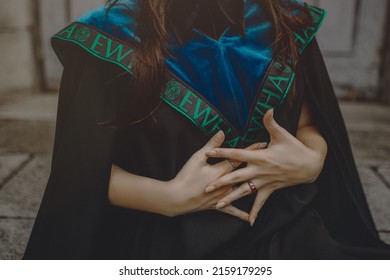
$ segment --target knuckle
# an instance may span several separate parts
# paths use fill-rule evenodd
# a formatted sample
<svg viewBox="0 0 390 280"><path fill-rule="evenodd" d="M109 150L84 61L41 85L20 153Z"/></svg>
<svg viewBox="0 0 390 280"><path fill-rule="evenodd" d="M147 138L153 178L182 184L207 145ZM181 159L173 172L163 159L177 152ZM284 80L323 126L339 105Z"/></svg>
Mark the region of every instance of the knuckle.
<svg viewBox="0 0 390 280"><path fill-rule="evenodd" d="M230 214L234 215L235 213L234 209L230 207L225 210Z"/></svg>
<svg viewBox="0 0 390 280"><path fill-rule="evenodd" d="M250 194L251 192L251 191L245 188L242 193L241 195L244 196L246 196Z"/></svg>
<svg viewBox="0 0 390 280"><path fill-rule="evenodd" d="M236 183L240 181L240 176L238 174L234 174L234 173L228 178L232 183Z"/></svg>
<svg viewBox="0 0 390 280"><path fill-rule="evenodd" d="M210 140L207 144L206 146L210 146L213 147L217 145L217 140L214 138L210 139Z"/></svg>
<svg viewBox="0 0 390 280"><path fill-rule="evenodd" d="M240 218L243 220L247 220L248 219L248 215L246 213L242 213L241 215L240 213Z"/></svg>
<svg viewBox="0 0 390 280"><path fill-rule="evenodd" d="M229 205L235 200L233 198L229 197L228 197L224 200L227 205Z"/></svg>
<svg viewBox="0 0 390 280"><path fill-rule="evenodd" d="M265 163L271 161L270 155L266 153L263 153L261 156L257 157L257 161L261 163Z"/></svg>
<svg viewBox="0 0 390 280"><path fill-rule="evenodd" d="M242 157L240 153L238 151L234 150L232 150L231 153L231 157L239 161L241 161Z"/></svg>

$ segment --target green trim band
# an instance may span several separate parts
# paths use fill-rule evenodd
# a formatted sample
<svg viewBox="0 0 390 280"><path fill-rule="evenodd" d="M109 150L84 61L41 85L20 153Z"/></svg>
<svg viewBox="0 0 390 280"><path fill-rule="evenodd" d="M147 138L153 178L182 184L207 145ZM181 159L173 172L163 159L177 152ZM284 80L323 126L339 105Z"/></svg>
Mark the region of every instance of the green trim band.
<svg viewBox="0 0 390 280"><path fill-rule="evenodd" d="M209 136L211 136L220 130L225 131L225 145L233 148L240 147L244 147L259 141L265 130L263 123L263 118L266 112L270 109L279 107L288 94L295 76L290 66L283 66L281 57L273 60L268 70L262 86L260 88L251 109L250 117L246 127L242 133L229 123L223 115L198 93L179 79L170 74L162 97L165 102L192 121L202 132Z"/></svg>
<svg viewBox="0 0 390 280"><path fill-rule="evenodd" d="M60 50L61 46L57 44L56 39L69 42L74 43L81 47L97 58L116 64L124 69L131 74L133 74L131 68L134 57L133 56L133 49L131 48L125 43L113 38L109 35L99 30L99 31L90 26L76 22L61 31L52 37L52 46L62 63L63 58Z"/></svg>
<svg viewBox="0 0 390 280"><path fill-rule="evenodd" d="M314 26L312 26L299 32L294 32L295 38L295 42L297 43L300 54L302 54L305 49L308 45L314 38L319 29L322 25L326 17L326 11L322 9L307 4L305 5L309 8L314 24Z"/></svg>
<svg viewBox="0 0 390 280"><path fill-rule="evenodd" d="M296 62L284 66L281 56L276 56L271 63L255 98L250 113L250 117L246 126L242 133L237 129L211 104L198 93L187 85L172 73L167 70L166 85L161 95L162 100L171 107L187 118L205 134L210 137L218 131L223 130L226 136L225 145L232 148L241 147L260 141L266 132L263 122L264 115L271 108L277 109L282 105L291 89L295 76L291 66ZM63 42L74 43L99 59L116 64L132 75L131 67L135 58L133 50L128 44L104 32L86 24L76 22L70 25L52 37L52 46L62 63L64 59L62 49L67 46ZM317 8L308 5L316 25L294 34L301 54L314 37L325 17L326 12Z"/></svg>
<svg viewBox="0 0 390 280"><path fill-rule="evenodd" d="M186 117L200 129L206 135L210 136L216 133L220 130L224 130L226 137L226 143L228 143L239 136L239 132L206 100L197 92L186 85L177 78L169 74L167 83L161 98L170 106Z"/></svg>
<svg viewBox="0 0 390 280"><path fill-rule="evenodd" d="M267 73L264 79L264 84L261 88L259 93L255 101L250 120L242 138L242 142L249 144L260 141L262 133L264 132L265 128L263 124L263 117L268 110L272 108L276 110L282 105L290 90L295 77L295 74L290 66L288 65L283 66L282 59L279 55L271 64Z"/></svg>

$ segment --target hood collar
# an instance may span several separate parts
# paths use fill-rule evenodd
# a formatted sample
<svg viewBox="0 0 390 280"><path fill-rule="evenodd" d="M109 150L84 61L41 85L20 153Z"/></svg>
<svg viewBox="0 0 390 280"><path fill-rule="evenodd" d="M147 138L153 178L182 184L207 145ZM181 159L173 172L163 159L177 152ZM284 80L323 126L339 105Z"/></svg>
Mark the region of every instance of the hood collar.
<svg viewBox="0 0 390 280"><path fill-rule="evenodd" d="M228 27L234 33L244 35L245 33L244 4L244 0L172 0L171 5L168 9L168 23L169 27L181 41L187 40L191 34L192 28L197 28L197 26L214 22L216 24L222 25L225 31Z"/></svg>

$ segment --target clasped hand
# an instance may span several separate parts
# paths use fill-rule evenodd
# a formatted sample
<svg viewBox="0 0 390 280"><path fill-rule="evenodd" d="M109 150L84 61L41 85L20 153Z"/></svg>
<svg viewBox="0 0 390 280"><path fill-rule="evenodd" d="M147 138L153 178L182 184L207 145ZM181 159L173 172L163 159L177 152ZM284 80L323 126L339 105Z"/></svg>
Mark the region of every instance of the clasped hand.
<svg viewBox="0 0 390 280"><path fill-rule="evenodd" d="M319 175L322 169L324 161L324 155L305 145L283 128L277 124L273 117L273 110L269 110L264 117L264 124L270 135L270 142L268 146L263 143L257 143L245 149L236 149L220 148L225 137L221 131L211 139L208 144L196 153L186 164L175 179L176 191L184 185L191 186L205 186L201 194L198 187L188 188L187 197L182 197L181 202L187 206L187 212L192 212L209 209L215 209L237 217L253 225L261 209L267 200L275 190L300 184L313 182ZM249 214L231 205L232 202L253 193L247 181L253 182L257 189L255 201ZM227 159L214 165L207 165L207 157ZM199 170L199 163L202 170L192 176L188 176L189 172ZM239 166L243 163L248 163L245 167L233 170L234 165ZM309 128L307 133L311 133Z"/></svg>

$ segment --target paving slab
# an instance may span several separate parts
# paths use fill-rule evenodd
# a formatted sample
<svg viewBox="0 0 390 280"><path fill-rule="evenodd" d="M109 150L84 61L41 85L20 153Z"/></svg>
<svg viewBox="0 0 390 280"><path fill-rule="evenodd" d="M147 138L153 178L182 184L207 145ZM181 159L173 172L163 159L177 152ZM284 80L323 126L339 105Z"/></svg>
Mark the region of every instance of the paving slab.
<svg viewBox="0 0 390 280"><path fill-rule="evenodd" d="M17 99L13 101L15 102L0 103L0 119L18 120L37 121L54 121L56 117L57 108L58 96L57 94L42 94L38 95L33 95L23 96L23 99Z"/></svg>
<svg viewBox="0 0 390 280"><path fill-rule="evenodd" d="M364 103L342 102L340 104L346 123L347 128L349 133L352 147L356 160L373 161L380 161L390 163L390 145L389 141L390 137L390 111L388 106L383 106L372 103Z"/></svg>
<svg viewBox="0 0 390 280"><path fill-rule="evenodd" d="M32 121L10 120L0 120L0 154L17 153L45 153L47 154L52 152L52 148L54 137L55 126L54 122Z"/></svg>
<svg viewBox="0 0 390 280"><path fill-rule="evenodd" d="M28 240L34 221L33 219L0 219L0 260L16 260L21 259L24 253Z"/></svg>
<svg viewBox="0 0 390 280"><path fill-rule="evenodd" d="M390 186L390 164L386 164L388 165L383 165L378 168L378 171L382 177L386 182L388 187ZM389 203L390 205L390 202Z"/></svg>
<svg viewBox="0 0 390 280"><path fill-rule="evenodd" d="M389 162L390 156L390 132L370 131L353 131L349 130L350 140L352 147L353 152L356 160L375 161Z"/></svg>
<svg viewBox="0 0 390 280"><path fill-rule="evenodd" d="M9 154L5 155L0 155L0 188L1 188L5 180L11 175L25 162L29 159L29 155L27 154Z"/></svg>
<svg viewBox="0 0 390 280"><path fill-rule="evenodd" d="M385 243L390 244L390 233L381 233L379 234L381 238Z"/></svg>
<svg viewBox="0 0 390 280"><path fill-rule="evenodd" d="M383 231L390 232L390 191L384 183L380 179L373 170L371 170L369 166L358 166L358 170L361 177L362 182L369 206L373 216L376 225L379 231Z"/></svg>
<svg viewBox="0 0 390 280"><path fill-rule="evenodd" d="M16 217L31 218L35 218L37 212L39 207L48 178L50 170L50 156L35 156L20 172L6 184L3 187L0 191L0 217L4 217L11 218Z"/></svg>
<svg viewBox="0 0 390 280"><path fill-rule="evenodd" d="M390 129L390 115L389 106L375 103L369 103L365 102L361 103L351 102L346 102L344 101L339 103L346 122L348 128L354 129L365 130L369 130L376 127L379 128L383 128L388 132Z"/></svg>

